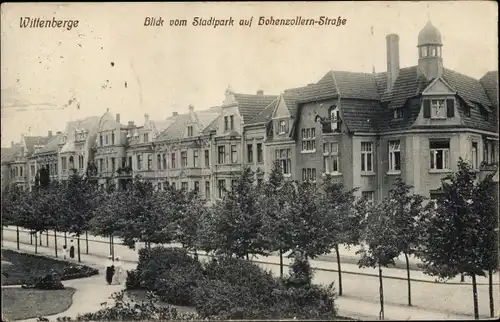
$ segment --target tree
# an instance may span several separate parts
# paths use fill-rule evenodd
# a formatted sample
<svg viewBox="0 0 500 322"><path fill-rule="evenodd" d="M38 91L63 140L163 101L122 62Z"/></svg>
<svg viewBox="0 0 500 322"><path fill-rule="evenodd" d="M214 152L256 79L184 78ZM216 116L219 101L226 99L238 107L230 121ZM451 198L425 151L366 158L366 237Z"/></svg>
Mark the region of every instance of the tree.
<svg viewBox="0 0 500 322"><path fill-rule="evenodd" d="M253 183L253 174L248 167L243 172L240 178L234 184L231 190L227 192L222 201L217 202L213 208L210 227L215 230L215 234L211 234L211 236L217 238L215 242L211 244L216 252L223 255L230 256L234 255L239 258L247 257L251 254L267 255L267 252L261 231L262 225L262 219L258 210L257 212L257 193L256 188Z"/></svg>
<svg viewBox="0 0 500 322"><path fill-rule="evenodd" d="M330 224L329 218L322 213L321 208L320 199L318 198L319 192L315 183L304 182L299 184L295 183L297 188L292 195L293 202L290 213L290 233L292 253L299 252L307 259L313 259L318 256L329 252L333 243L332 236L329 230Z"/></svg>
<svg viewBox="0 0 500 322"><path fill-rule="evenodd" d="M356 252L362 256L358 263L359 267L367 267L378 268L380 305L379 319L384 320L384 297L382 268L391 265L395 265L394 259L400 254L397 245L398 241L394 218L388 214L391 206L390 203L384 202L375 206L367 204L368 207L365 219L363 221L363 232L361 238L365 241L366 245Z"/></svg>
<svg viewBox="0 0 500 322"><path fill-rule="evenodd" d="M263 184L258 194L258 208L261 213L263 223L262 232L264 238L267 244L266 248L268 248L272 251L278 251L280 259L280 276L283 277L283 254L289 251L292 247L291 238L291 230L289 218L292 209L294 188L290 182L285 181L282 170L278 162L275 162L268 181Z"/></svg>
<svg viewBox="0 0 500 322"><path fill-rule="evenodd" d="M339 282L339 296L342 296L342 275L339 248L339 244L352 245L357 245L359 242L360 224L363 213L358 211L358 208L354 207L356 199L353 193L358 189L347 190L343 184L334 180L332 176L326 175L323 182L323 189L324 193L321 195L320 204L321 213L325 216L332 243L331 247L335 248L337 258Z"/></svg>
<svg viewBox="0 0 500 322"><path fill-rule="evenodd" d="M397 240L397 246L400 253L404 254L406 263L408 292L408 305L412 307L411 296L411 283L409 261L409 256L414 255L418 251L422 227L419 223L422 214L430 209L434 205L430 204L423 206L424 197L416 194L412 194L410 190L413 187L406 184L401 178L397 178L394 183L393 187L389 192L389 198L383 201L388 203L387 209L393 218L395 224Z"/></svg>
<svg viewBox="0 0 500 322"><path fill-rule="evenodd" d="M476 276L485 276L483 269L484 250L480 249L483 245L482 240L486 238L484 234L486 221L475 212L474 198L476 174L469 164L460 158L458 162L458 171L447 176L442 181L442 194L438 201L438 209L434 212L429 212L425 219L426 223L426 234L423 240L424 244L420 253L425 273L445 280L454 277L459 274L463 274L472 278L474 313L475 319L479 319Z"/></svg>
<svg viewBox="0 0 500 322"><path fill-rule="evenodd" d="M12 225L16 225L16 235L17 249L21 248L20 247L19 231L20 219L20 208L23 198L21 191L15 186L13 186L8 189L2 197L1 207L2 219L2 226Z"/></svg>
<svg viewBox="0 0 500 322"><path fill-rule="evenodd" d="M63 188L63 195L66 202L65 206L62 210L62 214L63 218L61 222L65 231L76 234L77 239L77 243L78 261L81 262L80 236L90 228L89 224L93 216L97 201L97 193L95 185L91 183L85 178L81 177L73 168L73 172L69 177Z"/></svg>
<svg viewBox="0 0 500 322"><path fill-rule="evenodd" d="M477 247L483 254L483 269L488 272L489 286L490 317L494 317L493 281L493 274L498 271L498 187L498 183L493 181L494 173L487 175L484 179L477 184L474 190L473 199L473 212L480 217L480 221L485 223L481 227L485 230L481 234L481 246Z"/></svg>

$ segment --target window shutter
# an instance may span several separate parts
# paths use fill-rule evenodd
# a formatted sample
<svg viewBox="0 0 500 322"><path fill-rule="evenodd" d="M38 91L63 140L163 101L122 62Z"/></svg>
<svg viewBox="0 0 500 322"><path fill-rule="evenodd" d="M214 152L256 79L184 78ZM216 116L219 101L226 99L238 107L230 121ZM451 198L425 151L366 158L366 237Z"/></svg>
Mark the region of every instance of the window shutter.
<svg viewBox="0 0 500 322"><path fill-rule="evenodd" d="M423 117L426 118L430 118L431 114L430 100L426 99L424 101L424 113Z"/></svg>
<svg viewBox="0 0 500 322"><path fill-rule="evenodd" d="M455 103L454 105L455 101L454 99L448 99L446 100L447 112L447 117L451 118L454 117Z"/></svg>

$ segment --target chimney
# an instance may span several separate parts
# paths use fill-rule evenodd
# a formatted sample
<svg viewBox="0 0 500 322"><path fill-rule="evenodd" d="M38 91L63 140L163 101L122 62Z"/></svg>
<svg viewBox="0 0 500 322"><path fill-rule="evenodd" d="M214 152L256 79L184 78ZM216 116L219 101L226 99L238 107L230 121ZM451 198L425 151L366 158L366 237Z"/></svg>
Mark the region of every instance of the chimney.
<svg viewBox="0 0 500 322"><path fill-rule="evenodd" d="M56 134L57 135L59 135L63 133L61 131L57 131Z"/></svg>
<svg viewBox="0 0 500 322"><path fill-rule="evenodd" d="M255 94L260 95L264 95L264 91L262 90L257 90L257 93Z"/></svg>
<svg viewBox="0 0 500 322"><path fill-rule="evenodd" d="M117 123L120 123L120 115L118 112L116 115L116 119L115 117Z"/></svg>
<svg viewBox="0 0 500 322"><path fill-rule="evenodd" d="M48 137L51 138L52 136L53 135L51 130L49 130L48 133Z"/></svg>
<svg viewBox="0 0 500 322"><path fill-rule="evenodd" d="M173 111L172 116L174 116L174 117L178 115L178 112L174 112Z"/></svg>
<svg viewBox="0 0 500 322"><path fill-rule="evenodd" d="M130 128L134 127L134 121L128 121L128 127Z"/></svg>
<svg viewBox="0 0 500 322"><path fill-rule="evenodd" d="M144 114L145 123L149 122L149 114L145 113L147 114Z"/></svg>
<svg viewBox="0 0 500 322"><path fill-rule="evenodd" d="M194 106L190 104L189 107L189 112L193 112L194 110Z"/></svg>
<svg viewBox="0 0 500 322"><path fill-rule="evenodd" d="M399 74L399 36L396 34L390 34L386 36L387 50L387 92L392 91L393 86Z"/></svg>

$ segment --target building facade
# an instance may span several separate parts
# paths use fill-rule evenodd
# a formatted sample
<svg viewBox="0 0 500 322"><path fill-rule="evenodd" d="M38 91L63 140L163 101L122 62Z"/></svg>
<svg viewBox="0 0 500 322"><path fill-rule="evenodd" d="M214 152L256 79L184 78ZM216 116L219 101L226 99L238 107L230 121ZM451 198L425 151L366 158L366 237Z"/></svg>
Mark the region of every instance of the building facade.
<svg viewBox="0 0 500 322"><path fill-rule="evenodd" d="M481 176L498 167L498 71L490 71L478 80L446 68L442 53L444 46L439 30L429 21L416 38L415 58L416 66L399 68L399 35L391 34L386 37L387 53L387 71L378 73L364 73L341 71L329 71L317 82L301 87L289 89L275 95L235 93L230 87L226 90L221 106L198 111L191 105L185 113L176 113L162 121L152 121L146 113L143 125L137 126L131 121L125 126L107 112L104 116L71 123L57 137L60 143L56 161L59 179L67 178L68 168L75 167L84 174L87 162L95 163L100 186L112 181L119 188L121 179L128 180L138 176L153 183L160 190L168 184L178 189L198 190L201 195L212 201L222 197L246 167L251 167L257 184L267 178L275 161L279 163L287 180L321 182L327 173L350 188L359 188L356 194L378 201L386 197L396 177L413 186L414 192L433 199L438 195L442 178L455 169L460 156L470 162ZM2 164L10 169L12 183L22 184L26 173L26 157L21 153L25 159L13 156ZM47 147L40 148L35 158L39 164L53 164L55 151L50 140Z"/></svg>

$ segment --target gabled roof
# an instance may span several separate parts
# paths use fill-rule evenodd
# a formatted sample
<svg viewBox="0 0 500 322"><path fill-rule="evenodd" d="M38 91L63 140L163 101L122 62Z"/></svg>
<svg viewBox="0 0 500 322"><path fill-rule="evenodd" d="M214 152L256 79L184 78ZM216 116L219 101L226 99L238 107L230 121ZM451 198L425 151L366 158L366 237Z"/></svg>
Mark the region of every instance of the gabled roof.
<svg viewBox="0 0 500 322"><path fill-rule="evenodd" d="M469 106L470 106L472 102L476 102L486 107L491 107L492 104L479 80L469 76L453 71L449 69L444 69L443 78L456 90L458 95L462 97Z"/></svg>
<svg viewBox="0 0 500 322"><path fill-rule="evenodd" d="M27 151L27 156L29 156L33 153L35 149L35 145L45 145L50 139L51 141L51 137L45 136L25 136L24 138L25 144Z"/></svg>
<svg viewBox="0 0 500 322"><path fill-rule="evenodd" d="M174 117L174 122L166 129L162 132L156 137L155 141L172 140L177 139L181 139L185 130L186 126L192 122L190 114L179 114Z"/></svg>
<svg viewBox="0 0 500 322"><path fill-rule="evenodd" d="M253 119L249 122L246 124L251 124L268 122L272 117L273 114L276 108L277 103L279 99L279 97L274 100L266 107Z"/></svg>
<svg viewBox="0 0 500 322"><path fill-rule="evenodd" d="M270 95L248 94L234 93L234 96L238 104L239 111L244 123L250 122L273 101L277 98L277 95Z"/></svg>
<svg viewBox="0 0 500 322"><path fill-rule="evenodd" d="M58 151L58 147L62 134L56 134L56 135L52 137L44 147L38 151L38 154L46 153L57 152Z"/></svg>
<svg viewBox="0 0 500 322"><path fill-rule="evenodd" d="M21 149L21 145L18 143L11 147L1 147L0 154L1 152L1 163L3 164L7 164L13 161L16 154Z"/></svg>
<svg viewBox="0 0 500 322"><path fill-rule="evenodd" d="M381 101L390 103L388 105L389 108L398 108L403 107L408 98L414 97L420 95L430 82L426 80L424 76L418 76L417 66L409 67L400 69L399 74L390 92L386 92L387 78L386 80L387 74L386 72L380 74L376 77L379 83L377 87L381 93ZM385 86L381 86L385 79Z"/></svg>
<svg viewBox="0 0 500 322"><path fill-rule="evenodd" d="M220 107L214 107L207 110L196 111L191 114L190 113L182 114L172 117L173 121L167 128L156 137L155 141L178 140L183 138L185 132L186 126L193 123L197 124L202 134L208 134L212 129L216 128L218 119L220 114Z"/></svg>
<svg viewBox="0 0 500 322"><path fill-rule="evenodd" d="M335 83L337 91L341 98L352 98L368 100L380 100L380 94L377 87L375 76L373 73L348 72L346 71L331 71L332 76Z"/></svg>

